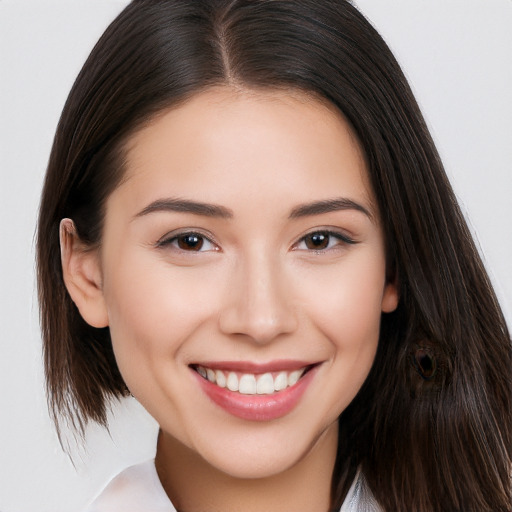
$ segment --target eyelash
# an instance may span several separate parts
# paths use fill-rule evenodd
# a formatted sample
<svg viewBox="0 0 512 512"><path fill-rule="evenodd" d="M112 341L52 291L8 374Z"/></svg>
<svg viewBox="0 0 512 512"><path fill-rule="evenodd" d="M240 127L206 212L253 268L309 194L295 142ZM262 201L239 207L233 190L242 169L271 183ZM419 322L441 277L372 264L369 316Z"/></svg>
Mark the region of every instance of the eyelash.
<svg viewBox="0 0 512 512"><path fill-rule="evenodd" d="M205 242L213 247L207 251L217 251L218 247L216 243L212 241L210 237L202 233L195 231L187 231L185 232L177 233L172 236L164 238L158 241L156 245L160 248L171 247L178 251L185 252L206 252L201 250ZM190 238L195 237L200 244L198 251L193 248L186 249L179 246L180 240L186 239L187 237Z"/></svg>
<svg viewBox="0 0 512 512"><path fill-rule="evenodd" d="M293 246L293 250L298 250L311 251L315 253L323 253L334 248L339 245L353 245L357 243L354 239L338 232L326 229L319 229L306 234ZM170 246L179 251L186 252L198 252L219 251L218 245L210 239L210 237L202 233L194 231L185 231L163 239L157 242L156 246L160 248ZM327 246L320 248L307 247L307 240L311 240L315 237L324 237L320 242L327 240ZM180 247L180 241L184 241L187 238L191 239L195 236L196 242L199 246L197 251L192 245L187 248ZM213 248L202 250L205 242ZM332 247L331 245L331 238L337 241ZM305 248L300 247L301 244L306 244Z"/></svg>
<svg viewBox="0 0 512 512"><path fill-rule="evenodd" d="M311 251L315 253L323 253L333 249L340 245L353 245L357 243L355 240L339 232L327 229L318 229L303 236L294 246L294 250L300 250ZM300 248L300 244L307 244L307 240L310 240L316 236L324 237L327 241L327 247L319 248L314 248L310 247ZM337 240L335 244L331 246L331 239Z"/></svg>

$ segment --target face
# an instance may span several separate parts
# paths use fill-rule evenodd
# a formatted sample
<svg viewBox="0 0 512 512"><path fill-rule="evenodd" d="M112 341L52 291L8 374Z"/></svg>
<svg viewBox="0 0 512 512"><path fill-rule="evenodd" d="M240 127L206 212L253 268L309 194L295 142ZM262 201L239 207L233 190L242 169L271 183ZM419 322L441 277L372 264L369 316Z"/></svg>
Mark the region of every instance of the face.
<svg viewBox="0 0 512 512"><path fill-rule="evenodd" d="M370 369L377 347L381 314L395 309L398 297L394 284L387 282L383 234L360 148L344 118L315 99L285 92L242 92L220 87L198 95L181 106L164 113L132 137L128 144L126 180L109 196L100 254L101 292L118 365L129 389L159 423L164 433L179 441L211 465L231 475L250 477L270 475L294 466L328 432L337 428L337 418L358 392Z"/></svg>

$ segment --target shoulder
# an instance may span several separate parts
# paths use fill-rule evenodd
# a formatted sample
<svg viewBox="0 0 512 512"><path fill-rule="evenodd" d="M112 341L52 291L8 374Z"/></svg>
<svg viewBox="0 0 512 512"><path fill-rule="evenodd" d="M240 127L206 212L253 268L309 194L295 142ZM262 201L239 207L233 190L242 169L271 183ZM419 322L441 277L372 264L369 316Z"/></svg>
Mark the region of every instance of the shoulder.
<svg viewBox="0 0 512 512"><path fill-rule="evenodd" d="M176 512L165 492L159 480L153 459L125 469L110 482L96 499L83 512Z"/></svg>
<svg viewBox="0 0 512 512"><path fill-rule="evenodd" d="M113 479L109 483L96 499L83 512L177 512L167 496L159 480L153 459L125 469ZM364 476L359 470L339 512L382 512L372 495L366 483Z"/></svg>

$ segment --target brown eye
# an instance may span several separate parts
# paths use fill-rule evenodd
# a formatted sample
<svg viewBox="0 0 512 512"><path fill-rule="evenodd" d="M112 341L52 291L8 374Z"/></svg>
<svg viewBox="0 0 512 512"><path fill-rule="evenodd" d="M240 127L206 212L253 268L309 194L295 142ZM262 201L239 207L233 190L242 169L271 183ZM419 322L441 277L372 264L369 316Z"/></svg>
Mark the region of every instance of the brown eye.
<svg viewBox="0 0 512 512"><path fill-rule="evenodd" d="M205 252L218 251L219 247L206 236L200 233L191 231L179 233L173 236L171 233L156 243L156 246L161 249L173 250L192 253L193 252L201 253Z"/></svg>
<svg viewBox="0 0 512 512"><path fill-rule="evenodd" d="M318 232L305 236L304 241L307 249L314 250L321 250L325 249L329 246L330 240L330 236L328 233Z"/></svg>
<svg viewBox="0 0 512 512"><path fill-rule="evenodd" d="M323 231L317 231L311 232L303 237L295 246L295 249L308 251L321 252L326 252L329 250L348 245L352 245L357 243L356 241L339 232L321 230Z"/></svg>
<svg viewBox="0 0 512 512"><path fill-rule="evenodd" d="M192 233L188 234L181 235L176 238L177 244L180 249L187 251L200 251L203 246L204 242L204 238L197 234Z"/></svg>

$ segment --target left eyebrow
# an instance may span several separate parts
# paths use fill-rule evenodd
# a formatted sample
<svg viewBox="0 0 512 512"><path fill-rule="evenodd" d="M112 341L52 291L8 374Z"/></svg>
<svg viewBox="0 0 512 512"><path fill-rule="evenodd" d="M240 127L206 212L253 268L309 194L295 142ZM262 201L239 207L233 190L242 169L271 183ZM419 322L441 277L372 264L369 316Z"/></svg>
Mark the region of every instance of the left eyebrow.
<svg viewBox="0 0 512 512"><path fill-rule="evenodd" d="M343 210L353 210L358 211L366 215L370 220L374 220L370 211L360 204L348 198L335 198L332 199L317 201L300 205L292 209L292 210L288 218L293 219Z"/></svg>

